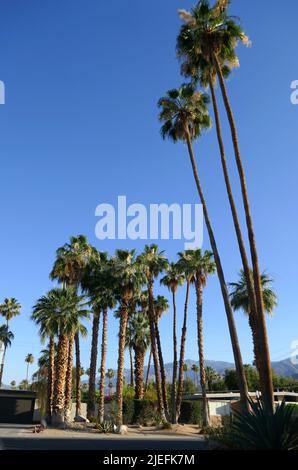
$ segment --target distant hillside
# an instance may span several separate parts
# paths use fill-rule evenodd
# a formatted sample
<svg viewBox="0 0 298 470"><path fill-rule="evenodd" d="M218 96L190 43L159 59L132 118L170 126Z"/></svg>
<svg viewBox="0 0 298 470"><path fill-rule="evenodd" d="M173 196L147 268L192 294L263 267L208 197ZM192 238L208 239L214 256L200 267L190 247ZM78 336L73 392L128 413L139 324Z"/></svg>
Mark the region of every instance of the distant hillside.
<svg viewBox="0 0 298 470"><path fill-rule="evenodd" d="M292 364L291 359L289 358L282 361L276 362L272 362L272 367L275 372L279 375L287 377L291 377L297 379L298 379L298 365L296 365Z"/></svg>
<svg viewBox="0 0 298 470"><path fill-rule="evenodd" d="M298 380L298 365L293 365L290 358L284 360L276 362L272 362L272 367L276 374L286 377L291 377ZM234 364L229 362L210 360L205 361L206 366L211 367L219 373L217 374L223 375L226 369L230 369L234 368ZM194 379L194 372L190 370L193 364L199 365L198 361L188 359L184 362L190 367L187 373L188 377ZM166 363L165 367L167 379L170 383L172 376L172 371L173 363ZM130 380L130 369L125 369L124 374L125 378L128 384ZM152 365L150 368L150 378L154 379L154 369ZM115 387L116 381L116 369L115 372L115 376L112 382ZM145 371L144 375L146 378L147 372L147 366L145 366L144 372Z"/></svg>

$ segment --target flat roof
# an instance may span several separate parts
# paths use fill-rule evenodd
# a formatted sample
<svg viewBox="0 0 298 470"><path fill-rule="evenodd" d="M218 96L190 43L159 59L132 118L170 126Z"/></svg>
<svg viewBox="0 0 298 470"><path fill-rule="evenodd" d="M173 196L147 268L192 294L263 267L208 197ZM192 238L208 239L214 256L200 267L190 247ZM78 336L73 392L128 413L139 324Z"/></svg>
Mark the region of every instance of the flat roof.
<svg viewBox="0 0 298 470"><path fill-rule="evenodd" d="M36 399L37 397L37 393L33 391L29 390L20 390L4 389L0 389L0 398L3 397L8 397L23 398L27 398Z"/></svg>

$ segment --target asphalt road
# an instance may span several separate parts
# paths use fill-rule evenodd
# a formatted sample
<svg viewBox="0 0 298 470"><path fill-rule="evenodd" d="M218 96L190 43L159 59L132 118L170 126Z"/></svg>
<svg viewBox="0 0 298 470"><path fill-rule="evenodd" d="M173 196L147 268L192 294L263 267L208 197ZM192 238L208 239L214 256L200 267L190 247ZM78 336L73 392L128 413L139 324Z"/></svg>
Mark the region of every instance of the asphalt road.
<svg viewBox="0 0 298 470"><path fill-rule="evenodd" d="M131 438L128 436L119 436L109 437L105 435L98 437L89 436L83 437L45 437L42 435L34 434L30 437L29 429L23 426L0 424L0 449L5 450L101 450L107 451L112 450L146 450L150 451L167 450L183 451L192 450L202 450L206 449L206 444L202 438L198 437L185 437L160 436L158 439L154 436L147 436L143 438Z"/></svg>

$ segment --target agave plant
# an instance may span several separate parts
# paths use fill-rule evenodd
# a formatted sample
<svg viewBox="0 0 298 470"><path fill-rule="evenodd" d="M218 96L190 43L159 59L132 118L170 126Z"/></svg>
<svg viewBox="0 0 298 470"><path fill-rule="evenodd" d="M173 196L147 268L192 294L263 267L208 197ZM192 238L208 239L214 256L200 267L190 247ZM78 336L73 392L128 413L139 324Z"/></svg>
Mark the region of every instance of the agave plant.
<svg viewBox="0 0 298 470"><path fill-rule="evenodd" d="M233 442L242 449L257 450L298 450L298 426L294 416L294 407L283 402L277 406L273 415L265 409L263 403L258 399L256 403L250 399L250 411L245 413L235 412L232 427L232 432Z"/></svg>
<svg viewBox="0 0 298 470"><path fill-rule="evenodd" d="M114 431L114 425L112 421L104 420L102 423L100 422L97 423L95 427L98 431L105 434L109 433L113 433Z"/></svg>

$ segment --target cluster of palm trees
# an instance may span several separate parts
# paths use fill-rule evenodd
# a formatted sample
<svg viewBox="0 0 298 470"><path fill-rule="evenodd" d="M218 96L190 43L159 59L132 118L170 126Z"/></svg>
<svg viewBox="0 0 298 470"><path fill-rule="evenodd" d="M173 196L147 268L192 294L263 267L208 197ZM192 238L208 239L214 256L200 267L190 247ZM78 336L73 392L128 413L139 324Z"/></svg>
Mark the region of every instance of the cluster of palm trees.
<svg viewBox="0 0 298 470"><path fill-rule="evenodd" d="M203 291L208 275L216 271L211 251L202 254L201 250L187 250L179 254L177 263L169 263L165 256L164 252L160 252L157 245L146 245L143 251L138 257L134 250L116 250L114 257L109 257L107 253L100 252L90 245L85 237L81 235L71 238L69 243L58 249L56 259L50 277L59 281L62 285L54 288L38 300L33 308L32 318L39 327L40 336L43 341L48 340L47 389L47 415L54 423L69 420L72 402L73 358L73 350L75 349L76 376L75 381L76 415L81 413L81 388L80 335L86 335L86 328L81 321L92 316L92 333L89 374L87 411L89 419L95 415L96 380L100 319L102 319L98 416L100 421L104 421L105 378L112 379L111 371L106 372L107 331L108 311L114 309L114 313L119 323L118 361L116 395L117 403L117 423L122 424L124 369L124 356L126 347L130 350L131 364L131 383L135 388L135 399L143 399L148 383L151 358L153 359L155 375L154 379L160 413L163 420L177 422L180 412L183 390L188 303L190 286L194 286L197 297L198 339L200 363L201 385L204 397L205 391L202 315L202 303ZM171 411L169 408L166 377L159 326L159 318L169 307L167 298L153 294L156 278L171 291L173 304L173 343L174 347L171 402ZM186 293L179 361L177 347L177 321L176 296L177 288L186 282ZM150 349L147 377L144 381L144 368L145 354Z"/></svg>
<svg viewBox="0 0 298 470"><path fill-rule="evenodd" d="M161 110L159 117L163 124L161 132L163 138L170 137L174 142L181 141L186 143L198 193L201 201L208 233L223 297L230 333L243 408L248 409L248 393L241 353L230 300L221 260L213 228L201 182L196 158L194 153L193 142L201 136L204 130L212 126L208 110L209 97L202 89L210 88L220 159L243 268L243 274L249 297L250 323L253 330L254 349L256 357L256 365L258 369L264 405L269 414L273 413L274 403L272 377L265 319L260 269L244 169L241 156L236 125L226 85L226 79L239 62L235 49L239 43L246 45L251 44L237 18L230 16L228 12L230 0L217 0L212 7L208 0L200 0L190 12L183 10L179 11L183 23L177 39L177 53L181 66L181 74L189 79L189 83L183 85L178 89L171 89L158 103ZM218 81L231 133L236 166L238 172L245 215L245 222L249 244L249 250L246 248L234 196L234 191L229 174L217 100L216 87ZM252 267L250 269L249 254Z"/></svg>

